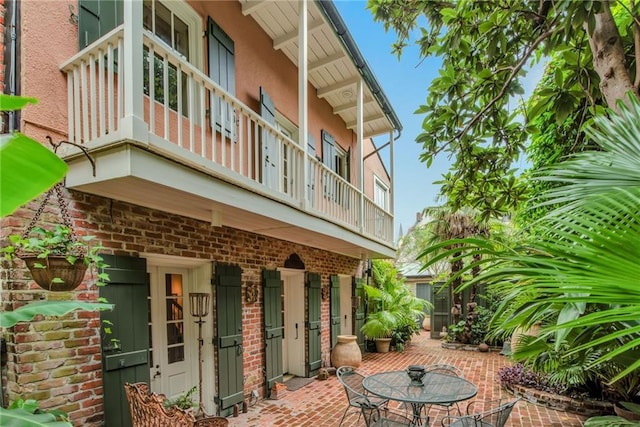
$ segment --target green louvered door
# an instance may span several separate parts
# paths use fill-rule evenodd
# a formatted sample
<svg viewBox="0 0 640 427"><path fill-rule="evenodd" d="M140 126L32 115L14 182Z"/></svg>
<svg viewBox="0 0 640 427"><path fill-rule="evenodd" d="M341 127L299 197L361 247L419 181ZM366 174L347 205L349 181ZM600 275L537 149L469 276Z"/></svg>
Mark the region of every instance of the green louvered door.
<svg viewBox="0 0 640 427"><path fill-rule="evenodd" d="M354 278L353 283L354 291L353 293L357 300L358 304L355 309L354 318L354 334L358 337L357 341L359 346L362 353L364 353L365 349L365 341L364 334L360 331L365 322L365 294L363 284L363 280L360 278Z"/></svg>
<svg viewBox="0 0 640 427"><path fill-rule="evenodd" d="M264 320L265 344L265 362L266 392L268 397L274 382L283 382L283 344L282 297L283 285L279 271L275 270L263 270Z"/></svg>
<svg viewBox="0 0 640 427"><path fill-rule="evenodd" d="M214 268L215 274L214 278L216 299L216 311L218 358L217 378L218 382L218 406L221 415L226 416L232 414L234 405L242 402L244 397L243 380L242 301L241 276L242 271L239 266L232 265L215 264Z"/></svg>
<svg viewBox="0 0 640 427"><path fill-rule="evenodd" d="M316 375L318 370L321 366L321 276L316 273L307 273L306 283L307 293L307 325L308 343L307 347L308 351L306 369L306 376L311 377Z"/></svg>
<svg viewBox="0 0 640 427"><path fill-rule="evenodd" d="M340 291L340 278L336 275L331 275L330 278L331 287L330 298L331 320L331 349L337 344L337 338L341 331Z"/></svg>
<svg viewBox="0 0 640 427"><path fill-rule="evenodd" d="M150 382L149 350L148 305L149 282L145 259L121 256L103 255L104 262L111 266L105 270L110 278L108 285L99 288L100 295L116 306L113 311L104 311L100 313L101 321L110 322L111 333L102 342L103 372L103 386L105 427L127 427L132 425L124 387L124 383ZM114 348L112 339L118 339L119 348Z"/></svg>
<svg viewBox="0 0 640 427"><path fill-rule="evenodd" d="M431 338L439 339L439 333L442 331L443 327L448 327L452 324L451 313L451 306L452 304L451 291L450 287L444 287L442 282L438 282L433 285L433 309L431 313Z"/></svg>

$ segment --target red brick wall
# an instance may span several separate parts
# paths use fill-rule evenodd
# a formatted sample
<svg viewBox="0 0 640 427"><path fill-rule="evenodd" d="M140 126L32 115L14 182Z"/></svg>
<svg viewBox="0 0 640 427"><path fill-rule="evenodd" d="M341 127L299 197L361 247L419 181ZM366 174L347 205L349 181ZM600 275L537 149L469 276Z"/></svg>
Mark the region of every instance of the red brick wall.
<svg viewBox="0 0 640 427"><path fill-rule="evenodd" d="M240 265L243 270L242 280L244 289L249 284L260 283L262 269L283 267L290 254L297 253L305 264L306 271L321 273L323 286L329 286L329 276L333 274L359 275L361 270L360 260L305 246L225 227L213 227L208 223L73 191L70 209L78 233L96 235L109 253L136 256L141 252L180 256ZM102 417L102 393L99 319L95 313L78 312L61 319L39 319L28 324L20 324L7 334L9 341L9 396L11 400L18 397L43 399L42 407L55 407L68 411L77 425L97 425ZM243 324L245 392L263 388L264 345L263 340L261 295L256 304L243 303ZM62 294L40 292L22 270L11 270L9 304L46 298L74 298L93 301L98 295L94 285L89 289L83 284L75 292ZM38 205L33 203L26 208L21 209L12 217L3 219L2 235L22 231ZM330 341L329 300L322 300L322 348L323 360L328 360ZM60 221L54 208L42 215L46 221Z"/></svg>

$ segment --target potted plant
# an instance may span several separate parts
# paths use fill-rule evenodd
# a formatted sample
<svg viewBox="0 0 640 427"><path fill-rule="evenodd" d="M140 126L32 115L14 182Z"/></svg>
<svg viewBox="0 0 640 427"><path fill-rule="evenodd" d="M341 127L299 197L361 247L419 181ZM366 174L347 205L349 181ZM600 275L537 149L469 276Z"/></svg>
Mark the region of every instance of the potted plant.
<svg viewBox="0 0 640 427"><path fill-rule="evenodd" d="M2 249L5 258L12 261L16 258L22 259L31 273L33 279L43 289L53 291L67 291L75 289L82 281L88 268L97 274L97 285L102 286L108 279L108 275L102 271L106 265L99 253L103 248L100 244L95 244L95 236L85 236L77 238L70 227L65 225L56 225L51 229L46 229L39 227L34 227L28 235L10 235L8 239L10 244Z"/></svg>
<svg viewBox="0 0 640 427"><path fill-rule="evenodd" d="M392 333L397 325L397 320L394 314L386 309L368 314L367 320L361 329L364 335L370 339L374 339L376 346L376 351L380 353L388 352L390 346Z"/></svg>
<svg viewBox="0 0 640 427"><path fill-rule="evenodd" d="M197 386L194 386L186 392L172 399L165 399L162 405L166 408L177 407L185 411L190 411L198 407L198 402L193 399L193 396L197 390Z"/></svg>

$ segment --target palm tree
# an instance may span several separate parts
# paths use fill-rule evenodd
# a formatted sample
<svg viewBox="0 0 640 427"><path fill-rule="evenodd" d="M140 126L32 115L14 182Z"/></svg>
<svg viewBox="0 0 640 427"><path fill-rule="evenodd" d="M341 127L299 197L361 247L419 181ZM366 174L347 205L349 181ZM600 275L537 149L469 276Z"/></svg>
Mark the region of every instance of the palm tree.
<svg viewBox="0 0 640 427"><path fill-rule="evenodd" d="M559 205L534 226L538 234L525 244L512 248L506 248L488 239L464 239L453 242L467 249L478 251L483 255L482 260L467 265L463 271L476 265L484 267L482 273L464 286L480 282L489 283L504 294L504 300L493 320L493 325L505 334L519 326L528 327L540 322L544 327L538 337L529 339L515 351L515 358L540 362L542 354L552 351L560 354L562 360L573 359L580 360L582 368L605 380L604 385L612 387L638 377L640 370L640 166L640 102L633 100L630 108L624 108L608 117L600 116L587 132L600 146L600 151L582 152L547 170L540 179L561 184L538 198L539 203ZM465 257L460 248L451 249L451 243L444 242L439 246L456 259ZM637 398L640 386L632 381L634 390L626 390L626 396Z"/></svg>
<svg viewBox="0 0 640 427"><path fill-rule="evenodd" d="M484 236L488 235L488 228L486 224L477 220L477 213L469 208L457 211L451 211L447 206L435 207L425 209L425 214L434 219L428 224L432 234L428 245L432 246L442 242L447 242L444 248L452 252L452 256L449 260L450 266L450 284L453 295L452 311L454 324L459 323L462 312L462 298L459 290L463 281L462 271L464 266L464 259L461 255L466 252L461 244L456 242L455 239L464 239L470 237ZM472 285L471 294L467 306L465 322L465 331L460 339L464 342L469 342L471 337L471 328L477 316L476 309L477 281ZM439 252L433 252L427 248L418 256L430 266L436 264L432 257ZM472 277L476 277L480 272L480 268L476 265L471 269ZM481 253L473 253L473 259L478 262L481 258Z"/></svg>

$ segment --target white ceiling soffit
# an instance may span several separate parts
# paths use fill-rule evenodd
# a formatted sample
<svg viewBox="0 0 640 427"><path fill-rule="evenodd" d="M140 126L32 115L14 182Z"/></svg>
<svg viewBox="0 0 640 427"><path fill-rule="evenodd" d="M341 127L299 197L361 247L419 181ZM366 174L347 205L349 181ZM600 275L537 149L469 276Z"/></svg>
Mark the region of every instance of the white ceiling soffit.
<svg viewBox="0 0 640 427"><path fill-rule="evenodd" d="M346 50L339 37L334 31L329 21L320 10L315 1L308 1L308 74L310 83L317 89L317 96L326 100L333 108L334 113L340 116L348 128L356 130L357 108L356 102L357 84L360 74L353 60ZM240 0L243 14L252 17L273 40L274 49L281 50L297 67L298 63L298 0ZM395 127L365 81L364 88L363 137L370 137L390 132Z"/></svg>

